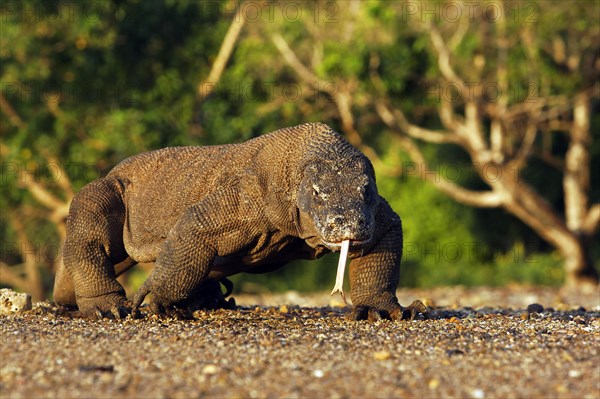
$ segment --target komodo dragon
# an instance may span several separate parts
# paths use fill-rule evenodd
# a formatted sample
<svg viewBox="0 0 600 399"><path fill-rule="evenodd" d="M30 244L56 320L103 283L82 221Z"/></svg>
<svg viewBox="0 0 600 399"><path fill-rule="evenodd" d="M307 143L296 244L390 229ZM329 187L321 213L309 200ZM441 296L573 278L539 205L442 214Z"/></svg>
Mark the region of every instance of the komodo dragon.
<svg viewBox="0 0 600 399"><path fill-rule="evenodd" d="M58 270L54 292L54 303L67 307L77 306L83 315L120 317L130 311L123 287L116 281L116 276L138 262L155 262L155 267L135 297L134 309L140 305L148 293L152 295L151 310L161 312L189 306L195 299L221 295L219 280L239 272L262 273L274 270L294 259L314 259L332 251L339 251L341 241L350 240L350 278L353 309L349 316L356 319L375 318L402 319L402 311L395 294L398 283L403 239L400 218L377 192L373 167L368 158L325 124L309 123L272 132L244 143L218 146L166 148L133 156L120 163L105 177L89 183L73 198L67 221L67 235L63 253L63 266Z"/></svg>

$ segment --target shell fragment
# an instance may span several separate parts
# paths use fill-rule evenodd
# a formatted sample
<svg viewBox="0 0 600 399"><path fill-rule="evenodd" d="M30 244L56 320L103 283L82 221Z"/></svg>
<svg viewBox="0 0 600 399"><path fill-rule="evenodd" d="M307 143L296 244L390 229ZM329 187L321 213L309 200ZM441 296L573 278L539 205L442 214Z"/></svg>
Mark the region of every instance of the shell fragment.
<svg viewBox="0 0 600 399"><path fill-rule="evenodd" d="M343 289L344 276L350 241L348 240L344 240L341 245L340 258L339 257L337 272L335 285L331 293L333 296L336 292L340 292L345 304L347 303Z"/></svg>

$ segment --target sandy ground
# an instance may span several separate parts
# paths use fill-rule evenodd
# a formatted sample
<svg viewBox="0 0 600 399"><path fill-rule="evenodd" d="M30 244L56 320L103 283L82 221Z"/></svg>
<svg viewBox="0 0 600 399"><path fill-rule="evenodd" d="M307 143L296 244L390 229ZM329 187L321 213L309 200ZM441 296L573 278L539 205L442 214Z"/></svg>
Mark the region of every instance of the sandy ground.
<svg viewBox="0 0 600 399"><path fill-rule="evenodd" d="M419 298L431 308L429 314L412 321L355 322L346 320L338 299L324 294L302 295L294 292L283 295L237 296L239 309L231 311L197 312L195 320L163 320L156 318L93 321L58 316L48 304L42 304L22 315L0 316L0 396L9 398L28 397L157 397L182 398L201 397L324 397L515 398L519 397L600 398L600 298L598 287L571 291L517 287L498 289L481 288L472 290L455 287L429 290L402 290L397 293L403 305ZM542 304L543 310L530 305L535 303Z"/></svg>

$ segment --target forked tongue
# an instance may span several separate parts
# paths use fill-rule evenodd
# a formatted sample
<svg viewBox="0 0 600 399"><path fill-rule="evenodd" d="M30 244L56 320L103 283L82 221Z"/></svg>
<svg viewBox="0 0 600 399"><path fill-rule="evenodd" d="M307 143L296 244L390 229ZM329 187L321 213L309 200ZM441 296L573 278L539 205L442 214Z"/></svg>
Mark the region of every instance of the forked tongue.
<svg viewBox="0 0 600 399"><path fill-rule="evenodd" d="M340 292L345 304L346 300L345 295L343 291L343 285L345 269L347 259L348 255L350 240L343 240L341 246L340 256L339 258L336 279L335 285L331 293L332 297L336 292Z"/></svg>

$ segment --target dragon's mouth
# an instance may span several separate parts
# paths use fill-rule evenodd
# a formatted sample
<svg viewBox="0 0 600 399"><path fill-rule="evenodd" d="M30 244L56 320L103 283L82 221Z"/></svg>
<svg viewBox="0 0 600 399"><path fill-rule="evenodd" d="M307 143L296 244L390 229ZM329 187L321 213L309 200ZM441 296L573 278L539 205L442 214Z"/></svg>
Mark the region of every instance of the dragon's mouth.
<svg viewBox="0 0 600 399"><path fill-rule="evenodd" d="M370 238L366 240L348 240L350 249L355 250L363 248L370 243L372 239ZM342 247L342 243L347 240L345 240L338 242L333 242L322 240L323 245L329 249L335 252L340 251Z"/></svg>

